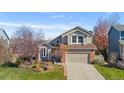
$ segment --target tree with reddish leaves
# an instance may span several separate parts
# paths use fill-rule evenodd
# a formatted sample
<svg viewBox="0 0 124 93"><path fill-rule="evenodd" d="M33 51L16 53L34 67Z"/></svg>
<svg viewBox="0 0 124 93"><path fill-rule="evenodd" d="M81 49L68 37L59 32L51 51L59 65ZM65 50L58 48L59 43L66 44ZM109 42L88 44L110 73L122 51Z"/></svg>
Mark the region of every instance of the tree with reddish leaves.
<svg viewBox="0 0 124 93"><path fill-rule="evenodd" d="M108 44L108 24L106 20L99 19L97 24L94 28L95 36L95 43L99 51L100 50L107 48Z"/></svg>
<svg viewBox="0 0 124 93"><path fill-rule="evenodd" d="M109 19L105 19L99 18L98 21L94 27L94 31L95 35L94 33L94 39L93 40L95 44L97 47L97 54L101 54L100 53L105 57L105 60L107 58L107 54L108 42L108 33L111 26L120 23L118 22L119 18L119 15L115 14L113 14Z"/></svg>

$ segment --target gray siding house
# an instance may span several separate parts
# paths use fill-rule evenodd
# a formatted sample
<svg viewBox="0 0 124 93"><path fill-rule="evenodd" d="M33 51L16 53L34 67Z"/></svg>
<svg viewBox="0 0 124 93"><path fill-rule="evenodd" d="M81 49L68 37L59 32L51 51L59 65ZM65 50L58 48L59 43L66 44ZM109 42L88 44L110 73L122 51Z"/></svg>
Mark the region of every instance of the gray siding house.
<svg viewBox="0 0 124 93"><path fill-rule="evenodd" d="M108 34L108 40L109 44L108 49L108 53L112 53L112 52L117 54L123 61L124 59L124 25L113 25L110 30Z"/></svg>
<svg viewBox="0 0 124 93"><path fill-rule="evenodd" d="M0 29L0 38L6 39L9 40L9 38L6 32L2 29Z"/></svg>
<svg viewBox="0 0 124 93"><path fill-rule="evenodd" d="M95 55L96 46L92 43L93 34L89 31L79 26L76 27L65 32L54 39L48 42L47 41L47 45L42 45L41 52L41 58L42 60L47 59L51 60L55 58L60 60L60 61L64 63L71 62L76 62L89 63L94 59ZM63 49L63 47L66 47L67 51L65 52ZM51 52L55 52L54 53L52 56ZM59 50L60 49L62 50ZM47 55L44 55L45 54Z"/></svg>

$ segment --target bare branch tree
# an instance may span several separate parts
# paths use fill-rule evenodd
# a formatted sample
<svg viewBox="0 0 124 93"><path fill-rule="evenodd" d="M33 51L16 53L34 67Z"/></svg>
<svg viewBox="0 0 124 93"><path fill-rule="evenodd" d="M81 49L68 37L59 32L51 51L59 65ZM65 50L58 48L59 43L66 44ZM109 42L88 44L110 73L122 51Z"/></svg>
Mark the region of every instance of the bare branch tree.
<svg viewBox="0 0 124 93"><path fill-rule="evenodd" d="M16 31L12 37L11 41L11 45L14 53L15 53L21 56L28 56L33 57L36 55L37 49L37 47L40 43L41 45L44 39L44 35L41 31L41 30L37 32L36 32L30 27L26 26L22 26L20 27L19 27L17 31Z"/></svg>

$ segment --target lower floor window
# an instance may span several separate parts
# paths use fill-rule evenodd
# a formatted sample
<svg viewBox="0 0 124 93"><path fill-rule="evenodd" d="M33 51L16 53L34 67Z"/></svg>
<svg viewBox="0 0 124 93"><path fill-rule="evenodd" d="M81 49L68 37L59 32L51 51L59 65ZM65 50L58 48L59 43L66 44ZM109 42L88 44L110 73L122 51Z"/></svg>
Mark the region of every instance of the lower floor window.
<svg viewBox="0 0 124 93"><path fill-rule="evenodd" d="M42 49L42 53L43 57L46 55L45 50L46 49Z"/></svg>

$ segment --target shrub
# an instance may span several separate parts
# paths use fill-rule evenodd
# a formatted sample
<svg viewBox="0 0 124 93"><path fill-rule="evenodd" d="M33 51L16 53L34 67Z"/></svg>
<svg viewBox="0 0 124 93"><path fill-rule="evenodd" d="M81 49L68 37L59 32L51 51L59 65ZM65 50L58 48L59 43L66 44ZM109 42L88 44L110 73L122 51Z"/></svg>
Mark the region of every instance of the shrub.
<svg viewBox="0 0 124 93"><path fill-rule="evenodd" d="M44 71L48 70L48 64L47 63L43 63L42 66L42 67Z"/></svg>
<svg viewBox="0 0 124 93"><path fill-rule="evenodd" d="M17 61L14 63L18 65L24 62L22 59L23 58L17 58Z"/></svg>
<svg viewBox="0 0 124 93"><path fill-rule="evenodd" d="M29 56L25 57L22 57L23 61L30 61L31 59L31 57Z"/></svg>
<svg viewBox="0 0 124 93"><path fill-rule="evenodd" d="M113 52L109 54L108 57L108 63L112 65L115 65L118 60L119 57L117 53Z"/></svg>
<svg viewBox="0 0 124 93"><path fill-rule="evenodd" d="M41 70L41 62L37 61L33 64L36 64L34 65L34 69L36 72L40 72Z"/></svg>
<svg viewBox="0 0 124 93"><path fill-rule="evenodd" d="M96 64L102 65L105 64L105 61L103 60L95 59L96 60L92 60L94 61L91 63Z"/></svg>
<svg viewBox="0 0 124 93"><path fill-rule="evenodd" d="M28 56L26 57L21 57L17 58L17 61L15 62L18 66L19 65L23 63L27 62L31 63L31 59L34 59L32 57Z"/></svg>

